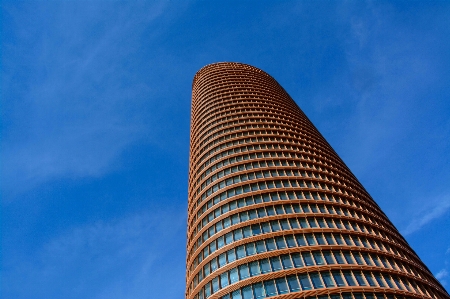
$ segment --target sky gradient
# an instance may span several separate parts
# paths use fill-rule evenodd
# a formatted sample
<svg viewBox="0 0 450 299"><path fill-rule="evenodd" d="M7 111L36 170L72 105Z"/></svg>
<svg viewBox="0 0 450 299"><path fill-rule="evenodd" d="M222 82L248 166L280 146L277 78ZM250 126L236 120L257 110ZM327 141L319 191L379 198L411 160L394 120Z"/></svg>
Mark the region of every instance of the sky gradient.
<svg viewBox="0 0 450 299"><path fill-rule="evenodd" d="M333 147L434 274L449 291L450 283L450 1L444 1L338 1L89 1L1 1L1 20L1 297L7 299L73 298L102 299L180 298L184 297L187 191L191 84L194 74L206 64L222 61L235 61L251 64L269 73L283 86Z"/></svg>

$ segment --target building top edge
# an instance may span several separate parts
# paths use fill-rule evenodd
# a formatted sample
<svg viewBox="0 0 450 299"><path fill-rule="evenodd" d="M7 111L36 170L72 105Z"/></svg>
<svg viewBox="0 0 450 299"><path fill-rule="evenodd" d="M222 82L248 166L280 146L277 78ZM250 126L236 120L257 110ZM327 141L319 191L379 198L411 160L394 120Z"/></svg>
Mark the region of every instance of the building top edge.
<svg viewBox="0 0 450 299"><path fill-rule="evenodd" d="M214 69L215 67L226 66L231 67L229 68L244 69L251 69L257 72L259 72L271 77L269 74L262 70L254 66L245 63L237 62L216 62L214 63L208 64L199 69L194 76L192 85L194 85L197 79L206 72L211 69Z"/></svg>

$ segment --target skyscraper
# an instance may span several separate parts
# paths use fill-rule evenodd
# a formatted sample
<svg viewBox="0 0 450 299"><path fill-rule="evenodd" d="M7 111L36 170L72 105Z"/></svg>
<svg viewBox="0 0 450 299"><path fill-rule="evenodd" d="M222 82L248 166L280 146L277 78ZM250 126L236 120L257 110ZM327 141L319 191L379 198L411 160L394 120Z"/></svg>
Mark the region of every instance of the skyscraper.
<svg viewBox="0 0 450 299"><path fill-rule="evenodd" d="M204 67L195 75L192 94L187 249L186 299L222 298L264 298L274 296L278 298L353 298L358 299L393 298L449 298L449 296L333 149L282 87L268 74L254 67L238 63L216 63Z"/></svg>

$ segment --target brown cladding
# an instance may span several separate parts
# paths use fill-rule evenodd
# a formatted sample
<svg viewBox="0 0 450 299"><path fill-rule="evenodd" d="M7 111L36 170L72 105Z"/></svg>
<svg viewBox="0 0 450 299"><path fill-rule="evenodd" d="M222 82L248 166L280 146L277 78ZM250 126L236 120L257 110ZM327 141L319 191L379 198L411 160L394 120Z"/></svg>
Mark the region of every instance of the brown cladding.
<svg viewBox="0 0 450 299"><path fill-rule="evenodd" d="M450 298L447 293L316 128L281 86L268 74L257 68L239 63L216 63L204 67L194 76L192 96L188 207L186 299L220 298L229 299L244 298L336 298Z"/></svg>

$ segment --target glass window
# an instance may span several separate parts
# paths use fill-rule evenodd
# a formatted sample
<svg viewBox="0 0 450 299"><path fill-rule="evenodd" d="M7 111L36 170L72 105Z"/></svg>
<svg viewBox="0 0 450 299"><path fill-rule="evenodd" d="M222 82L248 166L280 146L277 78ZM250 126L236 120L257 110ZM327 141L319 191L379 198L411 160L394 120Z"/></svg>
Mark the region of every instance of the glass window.
<svg viewBox="0 0 450 299"><path fill-rule="evenodd" d="M273 280L268 280L270 281L264 281L264 286L265 292L267 296L272 296L277 295L277 293L275 285Z"/></svg>
<svg viewBox="0 0 450 299"><path fill-rule="evenodd" d="M282 236L277 236L279 237L275 237L275 239L278 249L282 249L286 248L286 243L285 245L284 237Z"/></svg>
<svg viewBox="0 0 450 299"><path fill-rule="evenodd" d="M258 210L258 214L260 218L265 217L266 217L267 213L266 215L266 210L263 208L259 208Z"/></svg>
<svg viewBox="0 0 450 299"><path fill-rule="evenodd" d="M217 239L217 244L218 248L222 248L225 244L224 243L224 237L222 236Z"/></svg>
<svg viewBox="0 0 450 299"><path fill-rule="evenodd" d="M254 198L254 200L256 204L264 202L262 200L262 199L261 195L255 195Z"/></svg>
<svg viewBox="0 0 450 299"><path fill-rule="evenodd" d="M290 228L289 223L288 225L288 221L287 219L283 219L281 220L280 221L280 225L281 223L282 230L289 230Z"/></svg>
<svg viewBox="0 0 450 299"><path fill-rule="evenodd" d="M343 253L348 264L354 264L354 261L353 260L350 252L346 251L347 252L343 252Z"/></svg>
<svg viewBox="0 0 450 299"><path fill-rule="evenodd" d="M212 241L209 246L210 248L210 253L212 253L216 251L216 242L214 241Z"/></svg>
<svg viewBox="0 0 450 299"><path fill-rule="evenodd" d="M315 289L322 288L323 288L323 286L319 273L315 272L317 273L310 273L310 277L312 282Z"/></svg>
<svg viewBox="0 0 450 299"><path fill-rule="evenodd" d="M275 205L276 211L276 213L279 215L284 214L284 211L282 205L277 205L276 207Z"/></svg>
<svg viewBox="0 0 450 299"><path fill-rule="evenodd" d="M333 271L332 274L335 282L338 287L345 286L345 283L342 277L340 272L338 271Z"/></svg>
<svg viewBox="0 0 450 299"><path fill-rule="evenodd" d="M360 271L356 271L355 270L354 275L357 281L360 286L366 286L366 283L361 272Z"/></svg>
<svg viewBox="0 0 450 299"><path fill-rule="evenodd" d="M328 272L322 272L321 275L326 287L326 288L330 288L335 286L333 279L331 278L331 274Z"/></svg>
<svg viewBox="0 0 450 299"><path fill-rule="evenodd" d="M314 252L313 254L315 262L316 262L316 265L324 265L325 263L323 258L321 252Z"/></svg>
<svg viewBox="0 0 450 299"><path fill-rule="evenodd" d="M389 268L389 266L385 258L381 256L379 258L383 264L385 268Z"/></svg>
<svg viewBox="0 0 450 299"><path fill-rule="evenodd" d="M310 210L308 205L307 204L303 204L302 206L301 204L302 209L304 212L305 213L310 213Z"/></svg>
<svg viewBox="0 0 450 299"><path fill-rule="evenodd" d="M212 259L210 263L211 265L211 272L214 272L218 267L217 262L217 258L213 258L215 259Z"/></svg>
<svg viewBox="0 0 450 299"><path fill-rule="evenodd" d="M301 257L299 253L295 253L291 254L292 259L294 263L294 266L297 268L303 267L303 263Z"/></svg>
<svg viewBox="0 0 450 299"><path fill-rule="evenodd" d="M255 236L261 234L261 229L259 224L254 224L251 226L252 234L253 235Z"/></svg>
<svg viewBox="0 0 450 299"><path fill-rule="evenodd" d="M318 223L320 228L325 228L327 227L323 218L318 218L317 221Z"/></svg>
<svg viewBox="0 0 450 299"><path fill-rule="evenodd" d="M291 225L292 229L298 229L299 227L299 226L298 222L296 218L291 218L290 220L289 218L290 227Z"/></svg>
<svg viewBox="0 0 450 299"><path fill-rule="evenodd" d="M242 239L243 238L242 231L241 229L236 229L238 230L234 231L234 240L237 241Z"/></svg>
<svg viewBox="0 0 450 299"><path fill-rule="evenodd" d="M296 243L294 239L293 235L288 235L286 236L285 237L285 238L287 245L289 248L296 247Z"/></svg>
<svg viewBox="0 0 450 299"><path fill-rule="evenodd" d="M317 240L317 241L319 245L326 245L326 243L322 234L317 234L315 235Z"/></svg>
<svg viewBox="0 0 450 299"><path fill-rule="evenodd" d="M356 283L353 277L351 272L349 271L343 271L343 274L346 280L348 285L351 286L356 286Z"/></svg>
<svg viewBox="0 0 450 299"><path fill-rule="evenodd" d="M381 265L377 257L377 256L372 254L371 256L373 261L374 262L376 266L380 267Z"/></svg>
<svg viewBox="0 0 450 299"><path fill-rule="evenodd" d="M244 238L246 238L252 236L251 229L251 227L249 226L247 226L243 228L243 234Z"/></svg>
<svg viewBox="0 0 450 299"><path fill-rule="evenodd" d="M260 270L260 269L258 261L254 261L249 264L250 270L250 275L253 276L259 275L261 273Z"/></svg>
<svg viewBox="0 0 450 299"><path fill-rule="evenodd" d="M280 231L281 229L278 221L276 220L272 221L270 221L271 227L273 232Z"/></svg>
<svg viewBox="0 0 450 299"><path fill-rule="evenodd" d="M221 287L223 288L229 285L228 274L228 272L225 272L220 275L220 279Z"/></svg>
<svg viewBox="0 0 450 299"><path fill-rule="evenodd" d="M208 262L203 268L203 272L205 277L210 274L210 265Z"/></svg>
<svg viewBox="0 0 450 299"><path fill-rule="evenodd" d="M325 251L324 250L323 255L325 259L327 264L335 264L334 260L330 251Z"/></svg>
<svg viewBox="0 0 450 299"><path fill-rule="evenodd" d="M394 288L394 286L391 280L389 275L385 274L383 275L384 277L384 279L386 283L387 283L390 288Z"/></svg>
<svg viewBox="0 0 450 299"><path fill-rule="evenodd" d="M362 255L367 265L372 266L373 264L370 259L369 255L367 253L363 253Z"/></svg>
<svg viewBox="0 0 450 299"><path fill-rule="evenodd" d="M245 248L244 245L241 245L236 248L237 259L240 259L246 256Z"/></svg>
<svg viewBox="0 0 450 299"><path fill-rule="evenodd" d="M296 275L291 275L286 277L289 288L291 292L295 292L300 290L300 286L298 282L297 277Z"/></svg>
<svg viewBox="0 0 450 299"><path fill-rule="evenodd" d="M307 274L302 274L298 275L299 280L302 287L302 290L310 290L312 289L311 284L310 282Z"/></svg>
<svg viewBox="0 0 450 299"><path fill-rule="evenodd" d="M376 286L376 284L371 274L369 273L371 272L364 272L364 273L366 280L369 284L369 285L373 287L374 286Z"/></svg>
<svg viewBox="0 0 450 299"><path fill-rule="evenodd" d="M377 273L374 273L375 279L376 279L379 286L382 287L386 287L385 282L384 284L382 277L381 278L381 274Z"/></svg>
<svg viewBox="0 0 450 299"><path fill-rule="evenodd" d="M278 294L284 294L289 292L289 290L286 281L284 277L276 279L276 283L278 292Z"/></svg>
<svg viewBox="0 0 450 299"><path fill-rule="evenodd" d="M356 261L358 265L364 265L364 263L359 253L357 252L353 252L353 256Z"/></svg>
<svg viewBox="0 0 450 299"><path fill-rule="evenodd" d="M219 267L223 267L226 263L226 253L221 253L223 254L220 254L218 259L219 263Z"/></svg>
<svg viewBox="0 0 450 299"><path fill-rule="evenodd" d="M255 299L264 298L265 296L263 285L260 281L259 283L257 283L253 284L253 291Z"/></svg>
<svg viewBox="0 0 450 299"><path fill-rule="evenodd" d="M235 290L237 291L233 291L231 294L231 298L234 299L242 299L241 292L240 290Z"/></svg>
<svg viewBox="0 0 450 299"><path fill-rule="evenodd" d="M244 264L239 266L239 274L240 280L242 280L246 278L250 277L249 269L247 264Z"/></svg>
<svg viewBox="0 0 450 299"><path fill-rule="evenodd" d="M270 259L272 267L272 270L275 271L281 270L282 268L280 260L278 256L274 256L276 257L271 257Z"/></svg>
<svg viewBox="0 0 450 299"><path fill-rule="evenodd" d="M214 293L218 291L219 289L219 277L217 277L213 279L212 282L212 292Z"/></svg>
<svg viewBox="0 0 450 299"><path fill-rule="evenodd" d="M258 218L256 210L250 210L249 212L248 210L249 218L250 220Z"/></svg>
<svg viewBox="0 0 450 299"><path fill-rule="evenodd" d="M261 270L262 273L266 273L271 272L271 269L270 264L268 259L262 259L264 260L260 260L260 264Z"/></svg>
<svg viewBox="0 0 450 299"><path fill-rule="evenodd" d="M362 293L353 293L354 298L357 299L364 299L364 297Z"/></svg>
<svg viewBox="0 0 450 299"><path fill-rule="evenodd" d="M205 292L205 298L208 298L211 294L211 283L207 283L204 288Z"/></svg>
<svg viewBox="0 0 450 299"><path fill-rule="evenodd" d="M308 242L308 245L316 245L316 242L314 237L313 234L305 234L305 236Z"/></svg>
<svg viewBox="0 0 450 299"><path fill-rule="evenodd" d="M308 221L311 228L316 228L317 226L317 225L314 218L308 218Z"/></svg>
<svg viewBox="0 0 450 299"><path fill-rule="evenodd" d="M256 247L257 253L258 253L266 252L266 249L264 241L261 240L256 242Z"/></svg>
<svg viewBox="0 0 450 299"><path fill-rule="evenodd" d="M261 223L261 225L263 233L267 233L271 232L270 226L268 222L263 222L265 223Z"/></svg>
<svg viewBox="0 0 450 299"><path fill-rule="evenodd" d="M357 246L361 246L361 244L357 236L353 236L352 238L355 245Z"/></svg>
<svg viewBox="0 0 450 299"><path fill-rule="evenodd" d="M314 265L314 263L310 252L303 252L302 254L304 262L306 266L310 266Z"/></svg>
<svg viewBox="0 0 450 299"><path fill-rule="evenodd" d="M300 218L298 219L300 224L301 228L309 228L308 224L307 223L305 218Z"/></svg>
<svg viewBox="0 0 450 299"><path fill-rule="evenodd" d="M246 286L242 288L242 295L243 299L254 299L252 290L251 285L248 286Z"/></svg>
<svg viewBox="0 0 450 299"><path fill-rule="evenodd" d="M352 299L353 298L351 293L342 293L342 299Z"/></svg>
<svg viewBox="0 0 450 299"><path fill-rule="evenodd" d="M236 250L232 249L228 251L227 250L228 263L230 263L236 260L236 256L235 251Z"/></svg>
<svg viewBox="0 0 450 299"><path fill-rule="evenodd" d="M268 249L268 251L276 250L276 247L275 242L273 238L269 238L271 239L267 239L265 240L267 249Z"/></svg>
<svg viewBox="0 0 450 299"><path fill-rule="evenodd" d="M229 271L230 282L231 284L236 282L240 280L239 279L237 268L234 268Z"/></svg>
<svg viewBox="0 0 450 299"><path fill-rule="evenodd" d="M334 237L338 245L343 245L343 241L341 235L336 235L335 233Z"/></svg>
<svg viewBox="0 0 450 299"><path fill-rule="evenodd" d="M246 244L246 251L248 256L256 254L255 244L253 243L248 243L250 244Z"/></svg>
<svg viewBox="0 0 450 299"><path fill-rule="evenodd" d="M293 268L293 265L290 257L287 253L286 255L282 255L280 256L283 266L284 269L288 269Z"/></svg>
<svg viewBox="0 0 450 299"><path fill-rule="evenodd" d="M216 226L216 232L220 232L222 229L222 222L221 221L217 223L216 222L215 228Z"/></svg>
<svg viewBox="0 0 450 299"><path fill-rule="evenodd" d="M413 292L414 292L414 291L410 286L406 278L401 279L398 277L397 279L401 280L401 281L405 287L406 287L408 291Z"/></svg>
<svg viewBox="0 0 450 299"><path fill-rule="evenodd" d="M329 219L326 219L327 224L329 228L335 228L335 226L333 221L330 217Z"/></svg>
<svg viewBox="0 0 450 299"><path fill-rule="evenodd" d="M334 239L333 238L331 234L329 233L325 233L324 235L327 241L328 245L335 245Z"/></svg>
<svg viewBox="0 0 450 299"><path fill-rule="evenodd" d="M284 207L287 214L291 214L293 213L293 209L292 209L291 205L285 205Z"/></svg>
<svg viewBox="0 0 450 299"><path fill-rule="evenodd" d="M304 235L302 234L299 234L295 235L298 246L306 246L306 242L304 238Z"/></svg>
<svg viewBox="0 0 450 299"><path fill-rule="evenodd" d="M344 235L344 239L347 245L351 246L353 245L351 240L349 236L350 235Z"/></svg>

